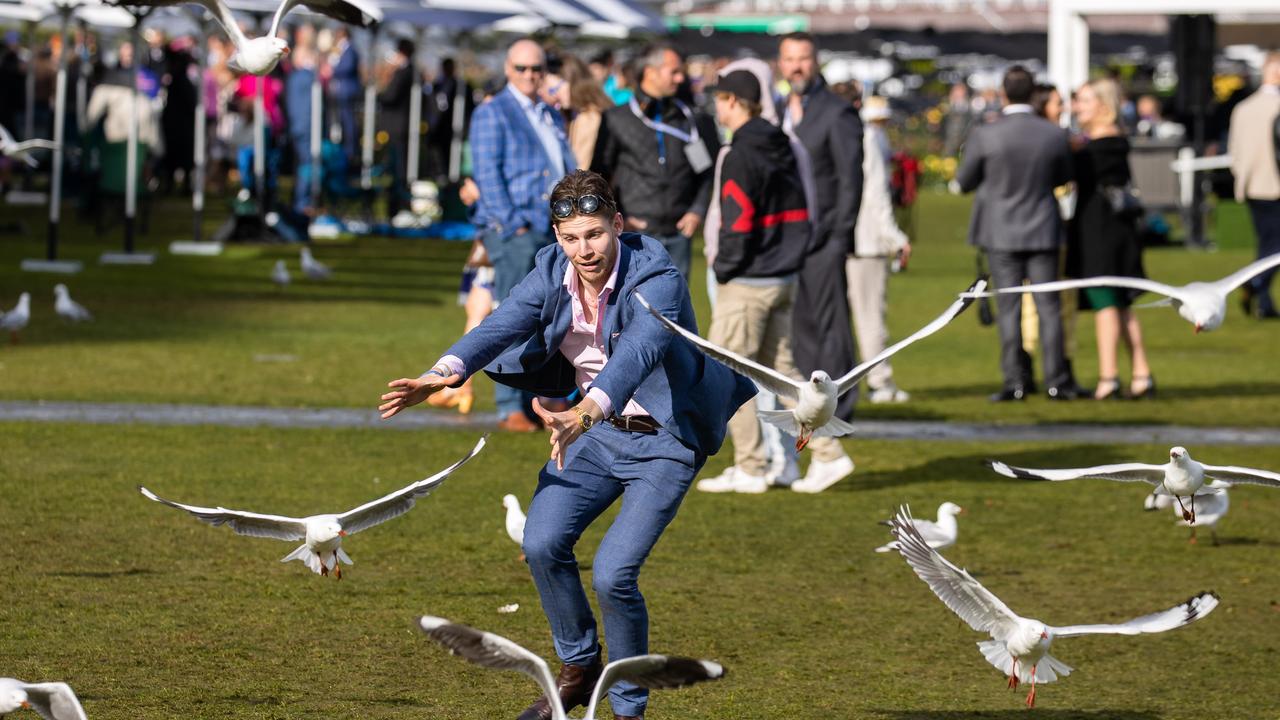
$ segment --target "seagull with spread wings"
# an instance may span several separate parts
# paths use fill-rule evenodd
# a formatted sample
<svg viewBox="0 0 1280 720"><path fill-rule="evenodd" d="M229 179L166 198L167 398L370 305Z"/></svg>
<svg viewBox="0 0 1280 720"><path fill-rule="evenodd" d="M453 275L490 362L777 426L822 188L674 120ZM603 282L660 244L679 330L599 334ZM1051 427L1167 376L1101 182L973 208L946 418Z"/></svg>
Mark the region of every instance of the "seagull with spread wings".
<svg viewBox="0 0 1280 720"><path fill-rule="evenodd" d="M1008 287L989 292L972 291L961 296L991 297L997 294L1051 292L1091 287L1123 287L1163 295L1164 299L1148 305L1172 305L1182 318L1193 324L1196 333L1213 330L1219 327L1225 318L1228 294L1258 275L1280 265L1280 253L1254 262L1219 280L1207 282L1197 281L1181 286L1174 286L1143 278L1115 276L1101 276Z"/></svg>
<svg viewBox="0 0 1280 720"><path fill-rule="evenodd" d="M989 633L992 639L978 643L980 650L989 663L1008 676L1008 687L1014 689L1022 682L1029 682L1032 688L1026 699L1026 707L1034 707L1037 683L1048 683L1070 674L1072 668L1047 653L1054 639L1096 634L1132 635L1163 632L1181 627L1206 616L1219 604L1219 597L1212 591L1201 593L1174 607L1117 624L1092 624L1054 627L1035 619L1019 616L967 572L951 563L929 546L916 530L908 507L903 506L890 523L899 551L915 572L946 605L975 631Z"/></svg>
<svg viewBox="0 0 1280 720"><path fill-rule="evenodd" d="M1194 461L1184 447L1176 446L1169 450L1170 461L1162 465L1139 463L1127 463L1068 469L1040 469L1016 467L993 459L985 462L998 473L1013 478L1047 481L1063 481L1087 478L1102 479L1123 482L1146 482L1154 486L1155 494L1175 496L1185 521L1195 524L1195 496L1213 494L1231 485L1248 484L1280 488L1280 473L1244 467L1207 465ZM1189 504L1183 504L1182 497L1189 497Z"/></svg>
<svg viewBox="0 0 1280 720"><path fill-rule="evenodd" d="M798 438L795 449L802 450L812 437L837 437L849 434L854 430L852 425L834 416L837 399L857 387L858 382L875 367L908 346L939 331L965 310L986 287L986 281L979 279L943 313L911 336L887 348L878 355L860 364L834 381L824 370L815 370L807 381L794 379L746 357L718 346L662 316L638 292L635 298L671 331L690 341L703 352L748 377L759 386L794 404L793 410L759 411L761 419Z"/></svg>
<svg viewBox="0 0 1280 720"><path fill-rule="evenodd" d="M0 678L0 717L21 709L31 709L47 720L87 720L85 713L72 688L64 682L29 683L11 678Z"/></svg>
<svg viewBox="0 0 1280 720"><path fill-rule="evenodd" d="M18 142L3 125L0 125L0 155L10 157L23 162L33 168L38 166L37 161L27 152L34 149L45 149L54 150L58 147L57 143L49 140L35 139Z"/></svg>
<svg viewBox="0 0 1280 720"><path fill-rule="evenodd" d="M112 4L147 7L169 6L190 3L203 6L222 27L236 48L236 53L227 61L231 69L255 75L264 76L271 72L282 57L290 52L288 42L278 36L284 16L300 4L315 12L347 24L362 26L381 21L383 12L371 0L282 0L275 13L268 33L262 37L250 39L242 32L230 7L222 0L111 0Z"/></svg>
<svg viewBox="0 0 1280 720"><path fill-rule="evenodd" d="M429 637L447 648L452 653L482 667L520 672L534 679L550 701L553 720L568 720L566 709L562 705L555 681L546 663L542 658L507 638L434 616L421 616L419 626ZM726 672L722 665L713 661L655 654L649 654L612 661L604 667L587 706L583 720L595 720L597 707L605 692L618 682L627 681L648 689L670 689L722 678Z"/></svg>
<svg viewBox="0 0 1280 720"><path fill-rule="evenodd" d="M288 541L304 540L302 544L280 561L301 560L316 574L328 575L331 570L341 580L339 561L349 565L353 563L341 546L342 538L388 521L411 510L417 500L433 491L452 473L477 454L485 446L486 440L483 436L470 452L454 464L432 476L341 514L323 514L300 518L233 510L221 507L209 508L183 504L164 499L142 486L138 490L149 499L187 512L212 525L229 525L237 534Z"/></svg>

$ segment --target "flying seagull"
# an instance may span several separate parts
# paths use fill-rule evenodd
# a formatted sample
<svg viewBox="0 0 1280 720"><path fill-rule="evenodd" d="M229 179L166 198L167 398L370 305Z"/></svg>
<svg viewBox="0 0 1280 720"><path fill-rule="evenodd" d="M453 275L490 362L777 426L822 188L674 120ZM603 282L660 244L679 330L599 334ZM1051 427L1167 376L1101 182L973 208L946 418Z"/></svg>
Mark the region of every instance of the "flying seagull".
<svg viewBox="0 0 1280 720"><path fill-rule="evenodd" d="M1170 461L1163 465L1127 463L1070 469L1036 469L1011 466L999 461L986 461L994 471L1007 477L1036 480L1061 481L1085 478L1103 479L1124 482L1147 482L1154 486L1156 494L1173 495L1177 501L1184 519L1195 524L1195 496L1217 493L1226 485L1249 484L1280 488L1280 474L1269 471L1242 467L1205 465L1193 460L1185 448L1177 446L1169 450ZM1182 497L1189 497L1189 508L1182 502Z"/></svg>
<svg viewBox="0 0 1280 720"><path fill-rule="evenodd" d="M300 263L304 274L311 280L324 280L330 277L331 271L326 265L315 259L309 247L303 246L300 250Z"/></svg>
<svg viewBox="0 0 1280 720"><path fill-rule="evenodd" d="M860 364L835 381L823 370L815 370L808 380L796 380L746 357L718 346L671 321L656 310L637 292L636 299L671 331L683 336L705 353L752 379L758 385L795 404L790 410L759 411L761 418L797 438L796 448L801 451L812 437L843 436L855 430L852 425L834 416L837 399L857 386L858 382L875 367L908 346L941 330L972 303L974 298L986 288L986 280L979 279L944 312L930 323L907 338L887 348L878 355Z"/></svg>
<svg viewBox="0 0 1280 720"><path fill-rule="evenodd" d="M958 537L958 524L955 516L964 512L963 508L951 502L943 502L938 509L936 522L923 519L916 519L912 520L917 531L931 548L938 550L944 549L954 544ZM889 552L898 548L897 541L892 541L874 550L879 553ZM890 521L881 521L882 525L890 525Z"/></svg>
<svg viewBox="0 0 1280 720"><path fill-rule="evenodd" d="M502 503L506 510L505 519L505 529L508 537L518 545L523 546L524 530L527 518L521 509L519 501L515 495L507 494L502 499ZM520 558L523 562L525 558L522 551Z"/></svg>
<svg viewBox="0 0 1280 720"><path fill-rule="evenodd" d="M18 343L19 332L28 325L30 318L30 296L29 292L22 292L17 305L7 313L0 313L0 330L7 330L10 334L11 344Z"/></svg>
<svg viewBox="0 0 1280 720"><path fill-rule="evenodd" d="M507 638L434 616L421 616L419 626L430 638L443 645L453 654L486 668L518 671L534 679L550 701L553 720L568 720L566 709L562 706L554 678L543 659ZM723 666L713 661L655 654L649 654L612 661L604 667L589 702L583 720L595 720L595 713L601 699L611 686L621 681L627 681L648 689L665 689L678 688L704 681L720 679L726 674Z"/></svg>
<svg viewBox="0 0 1280 720"><path fill-rule="evenodd" d="M18 142L4 126L0 125L0 155L7 156L23 162L33 168L38 166L37 161L27 151L34 149L42 149L57 150L58 144L49 140L35 139Z"/></svg>
<svg viewBox="0 0 1280 720"><path fill-rule="evenodd" d="M31 709L47 720L87 720L85 713L73 690L65 682L28 683L11 678L0 677L0 717L21 709Z"/></svg>
<svg viewBox="0 0 1280 720"><path fill-rule="evenodd" d="M139 491L149 499L187 512L212 525L229 525L237 534L289 541L305 540L303 544L280 561L301 560L316 574L328 575L331 569L337 578L341 579L340 561L349 565L353 563L341 547L342 538L398 517L414 507L416 499L427 495L435 489L452 473L477 454L487 441L483 436L468 454L447 468L432 476L341 514L323 514L300 518L232 510L221 507L210 508L187 505L167 500L156 495L145 487L139 487Z"/></svg>
<svg viewBox="0 0 1280 720"><path fill-rule="evenodd" d="M202 5L222 27L237 49L227 63L233 70L263 76L271 72L282 56L291 52L287 40L277 37L284 16L300 4L312 11L330 17L346 24L363 26L381 21L383 14L372 0L283 0L275 12L269 31L262 37L250 39L242 32L230 7L221 0L111 0L111 4L150 7L170 6L187 3Z"/></svg>
<svg viewBox="0 0 1280 720"><path fill-rule="evenodd" d="M1026 701L1027 707L1034 707L1037 683L1048 683L1070 674L1072 668L1047 653L1054 639L1094 634L1112 634L1131 635L1162 632L1184 626L1209 614L1219 604L1219 597L1212 591L1201 593L1169 609L1116 624L1094 624L1054 627L1034 619L1019 616L969 574L951 563L929 546L916 530L908 507L903 506L891 522L891 530L898 544L898 550L916 573L944 603L975 631L989 633L993 639L977 643L986 660L1009 677L1008 687L1015 690L1020 682L1032 683Z"/></svg>
<svg viewBox="0 0 1280 720"><path fill-rule="evenodd" d="M1211 282L1196 281L1182 286L1174 286L1143 278L1103 276L1007 287L991 292L972 292L971 297L990 297L997 294L1050 292L1091 287L1124 287L1159 294L1167 297L1150 305L1172 305L1184 319L1193 324L1196 333L1213 330L1221 325L1225 317L1228 294L1261 273L1280 265L1280 253L1256 261L1225 277Z"/></svg>
<svg viewBox="0 0 1280 720"><path fill-rule="evenodd" d="M59 283L54 286L55 298L55 310L58 315L74 322L89 321L93 319L88 310L71 298L68 290L65 284Z"/></svg>

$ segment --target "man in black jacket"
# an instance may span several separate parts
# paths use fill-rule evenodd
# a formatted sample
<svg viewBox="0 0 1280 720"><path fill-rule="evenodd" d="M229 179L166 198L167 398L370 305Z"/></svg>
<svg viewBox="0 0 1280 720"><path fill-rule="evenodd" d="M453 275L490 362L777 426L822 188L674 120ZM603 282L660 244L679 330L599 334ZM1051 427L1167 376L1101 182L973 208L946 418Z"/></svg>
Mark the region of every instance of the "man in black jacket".
<svg viewBox="0 0 1280 720"><path fill-rule="evenodd" d="M844 267L846 256L853 252L854 235L862 194L862 123L853 106L830 91L818 70L814 40L808 33L792 33L780 40L778 60L779 73L790 83L791 91L785 100L784 126L800 138L812 160L819 215L815 241L801 269L795 305L795 328L794 347L799 370L806 375L821 368L834 377L843 374L857 364ZM846 421L851 418L857 393L846 393L839 401L835 415Z"/></svg>
<svg viewBox="0 0 1280 720"><path fill-rule="evenodd" d="M599 131L592 168L611 182L628 230L641 232L662 242L678 270L688 280L691 257L691 240L705 215L713 181L713 164L720 147L714 123L705 113L696 112L675 96L685 77L681 55L669 45L656 45L641 54L639 87L632 101L606 111Z"/></svg>
<svg viewBox="0 0 1280 720"><path fill-rule="evenodd" d="M786 375L799 379L792 357L792 306L796 290L796 279L814 232L799 170L786 133L760 118L761 86L756 76L743 69L725 75L708 91L714 94L718 120L732 135L732 143L721 167L718 191L723 216L714 268L717 297L708 338L717 345L755 360ZM723 475L698 482L699 491L759 493L768 489L765 447L754 402L745 403L728 423L735 454L733 469ZM853 472L854 464L834 438L814 438L809 444L815 454L807 475L790 486L798 492L819 492Z"/></svg>
<svg viewBox="0 0 1280 720"><path fill-rule="evenodd" d="M387 132L386 161L391 177L387 198L387 210L389 218L395 216L405 205L409 195L407 185L407 147L408 143L410 99L413 91L415 46L411 40L401 38L397 43L393 57L382 72L388 73L378 96L381 128Z"/></svg>

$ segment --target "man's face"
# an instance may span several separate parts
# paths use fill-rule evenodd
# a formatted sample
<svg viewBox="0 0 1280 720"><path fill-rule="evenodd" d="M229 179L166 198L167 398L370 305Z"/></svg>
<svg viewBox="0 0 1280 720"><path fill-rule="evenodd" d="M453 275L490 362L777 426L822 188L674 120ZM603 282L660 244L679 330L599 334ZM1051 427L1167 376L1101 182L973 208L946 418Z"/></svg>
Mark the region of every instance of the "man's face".
<svg viewBox="0 0 1280 720"><path fill-rule="evenodd" d="M717 120L721 126L729 127L732 123L732 117L731 113L734 103L734 96L727 93L716 93L714 100Z"/></svg>
<svg viewBox="0 0 1280 720"><path fill-rule="evenodd" d="M663 54L663 61L656 67L648 66L644 69L646 92L656 98L665 98L673 96L684 79L683 64L678 54L671 50L666 50Z"/></svg>
<svg viewBox="0 0 1280 720"><path fill-rule="evenodd" d="M815 49L813 44L807 41L799 40L785 40L780 44L778 62L779 72L788 82L791 86L793 93L800 94L804 92L813 81L817 73L817 66Z"/></svg>
<svg viewBox="0 0 1280 720"><path fill-rule="evenodd" d="M554 225L554 232L561 248L575 268L581 280L597 288L602 287L613 270L617 253L616 239L623 226L621 213L615 213L612 217L600 214L592 215L575 215Z"/></svg>
<svg viewBox="0 0 1280 720"><path fill-rule="evenodd" d="M530 98L537 99L537 91L545 73L545 55L540 46L531 41L523 40L514 44L509 50L504 67L506 79L515 89Z"/></svg>

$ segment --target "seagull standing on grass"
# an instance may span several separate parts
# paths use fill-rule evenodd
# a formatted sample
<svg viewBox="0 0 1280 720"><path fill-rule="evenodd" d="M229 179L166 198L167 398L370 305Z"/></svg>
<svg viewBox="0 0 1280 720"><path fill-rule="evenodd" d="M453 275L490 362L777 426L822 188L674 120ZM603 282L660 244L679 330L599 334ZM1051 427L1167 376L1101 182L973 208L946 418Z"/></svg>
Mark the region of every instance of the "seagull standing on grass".
<svg viewBox="0 0 1280 720"><path fill-rule="evenodd" d="M930 547L916 530L908 507L903 506L890 524L900 552L915 572L943 602L975 631L988 633L994 639L977 643L989 663L1008 676L1008 687L1015 690L1020 682L1030 682L1031 688L1026 700L1027 707L1034 707L1037 683L1048 683L1070 674L1072 668L1047 653L1054 639L1094 634L1114 634L1131 635L1162 632L1184 626L1209 614L1219 604L1219 597L1212 591L1201 593L1172 608L1117 624L1096 624L1054 627L1037 620L1019 616L963 569L958 568Z"/></svg>
<svg viewBox="0 0 1280 720"><path fill-rule="evenodd" d="M1182 317L1193 325L1196 333L1213 330L1221 325L1225 317L1228 294L1263 272L1280 265L1280 253L1254 262L1219 280L1208 282L1197 281L1181 286L1174 286L1142 278L1115 276L1101 276L1009 287L990 292L973 291L961 296L991 297L996 294L1052 292L1090 287L1121 287L1155 293L1167 297L1147 306L1172 305Z"/></svg>
<svg viewBox="0 0 1280 720"><path fill-rule="evenodd" d="M940 550L954 545L958 537L958 525L956 516L964 512L963 508L951 502L943 502L938 509L936 522L923 519L912 519L915 528L931 549ZM889 552L898 548L897 542L893 541L875 549L877 553ZM891 521L886 520L880 523L884 525L891 525Z"/></svg>
<svg viewBox="0 0 1280 720"><path fill-rule="evenodd" d="M0 718L20 709L31 709L47 720L87 720L84 710L70 686L63 682L29 683L11 678L0 678Z"/></svg>
<svg viewBox="0 0 1280 720"><path fill-rule="evenodd" d="M986 461L994 471L1007 477L1036 480L1062 481L1086 478L1103 479L1124 482L1146 482L1155 486L1154 494L1174 496L1185 520L1192 524L1196 522L1195 496L1216 493L1233 484L1249 484L1280 488L1280 474L1269 471L1242 467L1205 465L1193 460L1186 449L1176 445L1169 450L1170 461L1163 465L1127 463L1070 469L1037 469L1016 467L994 460ZM1183 502L1182 497L1189 497L1189 509Z"/></svg>
<svg viewBox="0 0 1280 720"><path fill-rule="evenodd" d="M38 166L37 161L27 151L34 149L45 149L54 150L58 149L58 144L50 140L34 139L18 142L8 131L4 126L0 125L0 155L10 157L23 162L33 168Z"/></svg>
<svg viewBox="0 0 1280 720"><path fill-rule="evenodd" d="M419 619L419 626L430 638L443 645L452 653L482 667L517 671L530 677L537 682L550 702L553 720L568 720L552 675L543 659L507 638L434 616L424 616ZM655 654L649 654L613 661L604 666L582 720L595 720L596 709L605 692L616 683L626 680L646 689L665 689L678 688L704 681L720 679L726 674L723 666L713 661Z"/></svg>
<svg viewBox="0 0 1280 720"><path fill-rule="evenodd" d="M331 270L324 264L314 258L309 247L303 246L300 250L300 259L301 267L305 275L312 280L327 280L331 275Z"/></svg>
<svg viewBox="0 0 1280 720"><path fill-rule="evenodd" d="M7 330L10 335L11 344L18 344L19 332L28 325L30 318L30 295L27 291L20 294L18 304L8 313L0 314L0 330Z"/></svg>
<svg viewBox="0 0 1280 720"><path fill-rule="evenodd" d="M150 7L169 6L188 3L202 5L223 28L237 50L227 62L231 70L262 76L269 74L283 56L291 52L287 40L277 37L284 16L301 3L314 12L328 16L346 24L362 26L381 20L383 12L368 0L283 0L274 15L269 31L265 36L251 39L242 32L230 7L221 0L111 0L111 4Z"/></svg>
<svg viewBox="0 0 1280 720"><path fill-rule="evenodd" d="M282 289L290 283L290 274L284 260L277 260L271 272L271 279L278 287Z"/></svg>
<svg viewBox="0 0 1280 720"><path fill-rule="evenodd" d="M823 370L814 371L808 380L795 380L744 356L720 347L673 322L659 313L637 292L636 297L643 306L670 330L684 337L705 353L748 377L760 387L794 403L793 410L758 411L762 419L797 438L796 449L801 451L812 437L837 437L849 434L854 430L852 425L834 416L837 399L857 386L858 382L876 366L906 347L939 331L971 304L974 298L986 288L986 280L978 280L940 316L909 337L889 347L873 358L857 366L835 381Z"/></svg>
<svg viewBox="0 0 1280 720"><path fill-rule="evenodd" d="M80 304L71 298L67 288L63 283L59 283L54 286L55 300L55 310L58 315L73 322L89 321L93 319L91 314Z"/></svg>
<svg viewBox="0 0 1280 720"><path fill-rule="evenodd" d="M515 495L507 493L501 500L506 510L505 521L505 530L510 539L523 548L523 542L526 517L520 506L519 501ZM525 558L522 551L520 558L523 562Z"/></svg>
<svg viewBox="0 0 1280 720"><path fill-rule="evenodd" d="M229 525L237 534L289 541L305 540L303 544L280 561L301 560L315 573L327 576L331 570L339 580L342 576L339 561L349 565L354 564L341 547L342 538L398 517L414 507L416 499L428 495L452 473L477 454L485 446L486 438L482 438L469 453L449 467L432 476L341 514L325 514L299 518L232 510L221 507L209 508L187 505L167 500L156 495L143 486L138 490L149 499L187 512L212 525Z"/></svg>

